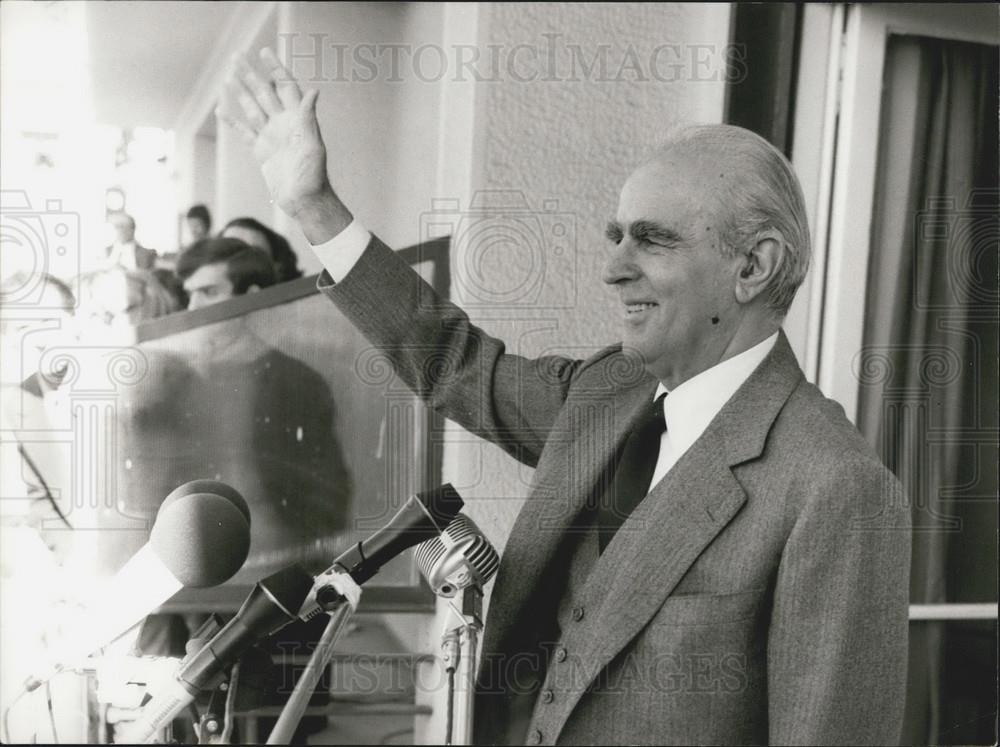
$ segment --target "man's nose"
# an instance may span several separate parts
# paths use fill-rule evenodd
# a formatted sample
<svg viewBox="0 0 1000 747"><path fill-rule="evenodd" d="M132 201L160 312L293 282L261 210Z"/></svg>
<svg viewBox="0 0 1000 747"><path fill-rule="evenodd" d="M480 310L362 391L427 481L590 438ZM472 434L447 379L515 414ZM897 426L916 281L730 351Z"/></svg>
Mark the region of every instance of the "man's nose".
<svg viewBox="0 0 1000 747"><path fill-rule="evenodd" d="M602 274L602 281L608 284L613 284L636 279L639 273L633 258L630 243L630 239L626 238L612 248Z"/></svg>

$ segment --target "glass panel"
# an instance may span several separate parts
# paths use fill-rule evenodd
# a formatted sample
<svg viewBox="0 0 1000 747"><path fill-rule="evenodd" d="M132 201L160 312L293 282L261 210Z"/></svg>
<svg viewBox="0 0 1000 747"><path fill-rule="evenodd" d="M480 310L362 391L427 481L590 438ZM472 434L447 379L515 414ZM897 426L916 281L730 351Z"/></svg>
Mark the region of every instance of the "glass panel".
<svg viewBox="0 0 1000 747"><path fill-rule="evenodd" d="M395 378L382 359L324 296L315 295L171 335L139 346L149 362L151 387L144 387L141 406L146 414L130 413L123 432L121 474L127 507L141 513L156 509L142 501L159 500L170 487L200 476L223 480L242 492L251 507L253 552L233 583L251 582L294 561L321 571L342 551L382 525L405 497L423 488L420 454L425 413L417 401ZM377 585L411 585L415 580L409 563L400 562L378 574Z"/></svg>
<svg viewBox="0 0 1000 747"><path fill-rule="evenodd" d="M384 525L407 496L428 487L428 413L395 376L382 354L372 348L325 297L305 287L315 280L302 279L305 294L289 302L289 291L279 286L205 309L156 320L173 331L137 345L75 346L47 349L42 365L68 367L58 392L57 425L71 437L72 452L29 444L38 464L49 467L42 457L62 457L68 466L49 482L74 530L54 519L44 521L43 534L49 542L83 536L101 539L84 543L95 576L118 570L148 539L150 526L163 499L176 487L199 477L220 480L236 488L247 500L251 515L251 557L228 585L234 588L250 585L277 569L298 561L314 572L327 568L339 553ZM383 568L371 586L418 588L419 576L408 552ZM231 318L206 324L206 319L224 317L227 303L249 310Z"/></svg>

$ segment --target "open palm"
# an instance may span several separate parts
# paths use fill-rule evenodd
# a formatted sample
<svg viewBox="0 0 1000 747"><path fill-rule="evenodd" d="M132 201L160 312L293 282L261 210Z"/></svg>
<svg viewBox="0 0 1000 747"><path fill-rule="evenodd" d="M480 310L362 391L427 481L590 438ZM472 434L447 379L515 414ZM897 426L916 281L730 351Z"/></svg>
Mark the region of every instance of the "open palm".
<svg viewBox="0 0 1000 747"><path fill-rule="evenodd" d="M326 170L326 151L316 117L317 90L310 90L303 95L294 77L277 59L271 49L261 51L261 60L268 72L262 74L245 60L238 61L238 69L229 82L229 87L242 111L242 119L232 117L220 109L219 116L238 130L252 147L255 157L259 163L272 198L284 212L292 216L330 188Z"/></svg>

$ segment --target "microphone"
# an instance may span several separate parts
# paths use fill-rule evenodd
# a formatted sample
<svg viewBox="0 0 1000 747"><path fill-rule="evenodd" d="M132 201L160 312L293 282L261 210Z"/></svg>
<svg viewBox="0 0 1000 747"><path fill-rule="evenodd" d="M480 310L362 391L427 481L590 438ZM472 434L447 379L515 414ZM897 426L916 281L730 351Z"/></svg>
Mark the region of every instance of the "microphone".
<svg viewBox="0 0 1000 747"><path fill-rule="evenodd" d="M381 529L367 539L344 552L334 561L334 565L347 574L359 585L372 578L383 565L406 549L437 535L449 524L462 509L464 501L450 483L437 488L410 496L393 518Z"/></svg>
<svg viewBox="0 0 1000 747"><path fill-rule="evenodd" d="M145 742L153 738L157 731L174 719L192 703L200 691L210 688L228 666L234 663L258 641L276 632L296 618L296 613L305 600L313 584L313 577L300 566L295 564L270 575L255 586L233 619L216 634L209 643L186 659L165 690L157 694L145 705L139 718L125 728L124 741L136 743Z"/></svg>
<svg viewBox="0 0 1000 747"><path fill-rule="evenodd" d="M359 585L373 576L383 565L404 550L429 537L435 536L459 513L464 503L450 483L438 488L411 496L387 524L370 537L338 556L331 568L314 578L299 565L294 565L277 572L257 585L234 618L203 648L184 662L169 686L146 704L140 717L127 728L124 739L132 743L146 742L178 715L231 664L260 639L274 633L296 618L307 621L326 611L328 603L340 598L330 579L331 574L346 573Z"/></svg>
<svg viewBox="0 0 1000 747"><path fill-rule="evenodd" d="M333 580L334 575L342 573L349 575L355 584L360 585L375 575L380 567L406 549L428 538L435 537L457 516L465 503L451 484L447 483L437 488L410 496L399 510L385 526L367 539L358 543L337 557L332 566L315 577L311 591L298 613L300 620L307 621L332 608L342 597Z"/></svg>
<svg viewBox="0 0 1000 747"><path fill-rule="evenodd" d="M475 683L477 639L481 627L482 588L498 571L500 560L497 551L471 519L464 515L458 515L440 535L422 543L415 551L415 559L421 573L436 595L450 599L462 591L461 610L449 603L460 618L459 625L447 630L442 638L442 658L448 677L448 690L445 744L452 744L453 719L455 718L456 676L461 676L465 683L457 713L459 744L471 744L473 719L472 698Z"/></svg>
<svg viewBox="0 0 1000 747"><path fill-rule="evenodd" d="M278 571L257 583L235 616L207 644L184 660L175 676L164 690L157 694L145 705L139 718L124 728L123 741L139 743L152 739L158 731L184 711L200 692L216 685L217 678L260 640L274 633L296 619L296 613L306 599L313 584L313 577L300 565L296 564Z"/></svg>
<svg viewBox="0 0 1000 747"><path fill-rule="evenodd" d="M449 524L441 534L420 544L415 551L416 564L436 595L448 598L454 597L458 592L470 586L481 588L497 573L500 561L499 554L475 523L467 516L460 514Z"/></svg>
<svg viewBox="0 0 1000 747"><path fill-rule="evenodd" d="M245 500L234 488L214 480L196 480L181 485L169 494L159 508L148 542L107 582L73 625L66 627L75 631L74 637L48 658L46 666L26 679L24 689L29 692L131 628L185 586L200 588L218 585L233 576L246 560L250 545L250 514Z"/></svg>
<svg viewBox="0 0 1000 747"><path fill-rule="evenodd" d="M337 557L332 566L316 577L311 591L298 613L300 620L308 621L331 608L343 598L333 581L333 575L341 573L348 574L356 584L360 585L375 575L381 566L408 548L430 538L435 537L461 512L464 502L452 485L448 483L437 488L410 496L399 510L385 526L367 539L358 543Z"/></svg>

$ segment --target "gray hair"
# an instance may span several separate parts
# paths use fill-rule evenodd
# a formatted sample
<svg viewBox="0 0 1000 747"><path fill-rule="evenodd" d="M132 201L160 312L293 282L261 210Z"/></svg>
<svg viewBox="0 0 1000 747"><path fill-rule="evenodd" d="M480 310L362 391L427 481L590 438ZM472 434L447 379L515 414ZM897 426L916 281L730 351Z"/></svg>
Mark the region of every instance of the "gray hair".
<svg viewBox="0 0 1000 747"><path fill-rule="evenodd" d="M760 240L761 235L770 231L780 234L783 253L776 275L767 289L767 305L782 316L786 313L807 272L811 254L811 244L804 199L799 181L786 157L767 140L748 130L731 124L685 125L670 134L663 148L664 152L680 147L691 147L700 154L716 154L746 167L739 169L736 179L727 180L717 196L723 211L722 244L727 256L745 253Z"/></svg>

